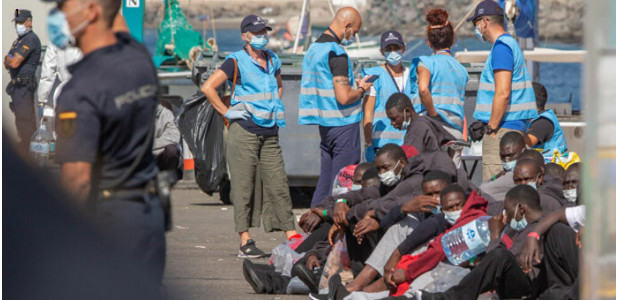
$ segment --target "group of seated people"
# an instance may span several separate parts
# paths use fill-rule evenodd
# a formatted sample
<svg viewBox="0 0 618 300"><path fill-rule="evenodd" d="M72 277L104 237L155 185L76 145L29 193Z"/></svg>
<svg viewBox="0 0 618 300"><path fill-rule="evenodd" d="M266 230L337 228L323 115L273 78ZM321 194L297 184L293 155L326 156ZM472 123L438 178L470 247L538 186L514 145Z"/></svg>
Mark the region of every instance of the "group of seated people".
<svg viewBox="0 0 618 300"><path fill-rule="evenodd" d="M404 145L387 144L378 149L373 163L361 163L356 168L352 179L356 188L342 194L331 195L300 217L299 225L308 235L293 251L304 256L295 262L289 276L276 271L274 266L243 260L243 275L256 293L282 294L287 292L291 279L296 276L307 286L311 299L476 299L483 294L495 294L503 299L537 298L556 299L577 298L579 228L584 222L583 205L578 206L580 163L571 164L565 170L563 166L546 162L539 150L527 149L526 138L520 132L509 132L500 141L500 155L504 170L479 186L474 185L462 167L457 167L440 134L440 128L418 120L429 117L416 115L405 95L394 94L385 105L396 128L401 126L403 112L413 118L406 130ZM485 252L455 267L465 269L466 275L455 280L444 272L447 283L440 288L424 290L429 273L448 262L441 240L444 235L473 221L482 216L490 216L488 222L490 239ZM333 251L337 242L345 245L348 261L343 261L345 273L339 273L326 266L330 256L340 255L342 251Z"/></svg>

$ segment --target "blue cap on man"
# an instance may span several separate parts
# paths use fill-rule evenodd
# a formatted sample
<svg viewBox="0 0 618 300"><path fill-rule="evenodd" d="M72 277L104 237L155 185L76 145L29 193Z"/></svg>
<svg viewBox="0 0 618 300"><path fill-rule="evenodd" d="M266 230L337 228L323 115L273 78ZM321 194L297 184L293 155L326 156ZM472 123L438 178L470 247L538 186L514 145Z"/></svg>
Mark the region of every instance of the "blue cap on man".
<svg viewBox="0 0 618 300"><path fill-rule="evenodd" d="M402 36L398 31L392 30L390 30L385 32L381 34L380 48L383 49L392 44L399 45L397 46L404 47L405 44Z"/></svg>
<svg viewBox="0 0 618 300"><path fill-rule="evenodd" d="M494 15L504 15L504 11L503 10L498 3L492 0L484 0L476 6L473 16L467 19L467 21L472 21L478 18L483 16Z"/></svg>
<svg viewBox="0 0 618 300"><path fill-rule="evenodd" d="M271 27L267 26L265 21L258 16L254 15L248 15L242 20L240 28L241 29L241 33L250 32L258 32L264 29L271 31L272 29Z"/></svg>

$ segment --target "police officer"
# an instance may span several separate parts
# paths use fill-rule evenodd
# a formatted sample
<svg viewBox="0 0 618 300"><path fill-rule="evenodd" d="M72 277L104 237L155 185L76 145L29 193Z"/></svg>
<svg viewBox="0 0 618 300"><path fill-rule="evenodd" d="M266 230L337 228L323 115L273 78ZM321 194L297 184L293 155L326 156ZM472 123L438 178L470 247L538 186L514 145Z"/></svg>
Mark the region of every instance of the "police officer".
<svg viewBox="0 0 618 300"><path fill-rule="evenodd" d="M556 149L560 155L564 155L568 150L565 136L558 119L555 113L551 109L545 110L545 105L548 97L547 92L544 86L537 82L533 82L533 88L535 93L537 109L539 116L527 122L526 129L526 133L524 136L527 146L540 150L545 158L552 157Z"/></svg>
<svg viewBox="0 0 618 300"><path fill-rule="evenodd" d="M150 270L153 282L161 283L165 260L164 214L156 190L155 179L158 171L151 150L158 85L156 70L146 49L126 32L114 32L111 27L122 0L58 0L58 7L50 11L48 25L60 24L69 29L59 33L65 35L67 44L73 37L84 56L82 60L68 68L73 77L66 84L58 98L56 131L58 136L56 161L61 164L61 183L77 202L92 210L96 224Z"/></svg>
<svg viewBox="0 0 618 300"><path fill-rule="evenodd" d="M16 9L14 17L15 27L18 37L13 43L9 52L4 59L4 65L5 69L9 70L11 80L6 89L7 94L11 95L12 101L9 105L11 110L15 113L15 121L20 141L20 147L22 151L26 151L30 140L35 130L34 101L34 93L37 87L35 76L35 72L39 63L41 52L41 44L39 38L32 30L32 13L28 10Z"/></svg>
<svg viewBox="0 0 618 300"><path fill-rule="evenodd" d="M402 35L398 31L391 30L385 32L381 35L380 50L386 59L386 63L380 66L363 69L363 75L375 75L379 76L371 88L364 104L363 126L365 141L365 159L370 162L374 160L375 154L379 148L386 144L391 143L402 145L404 132L393 127L390 120L386 115L385 109L385 105L388 99L392 94L400 92L405 94L410 98L416 97L412 95L414 86L409 75L410 69L401 63L402 55L406 48Z"/></svg>
<svg viewBox="0 0 618 300"><path fill-rule="evenodd" d="M279 128L285 126L284 108L281 100L282 86L280 71L281 63L276 54L269 50L264 49L268 41L267 32L272 30L263 19L254 15L244 17L240 27L243 40L245 44L242 50L230 54L219 69L204 83L202 90L216 111L230 121L226 144L226 156L231 178L231 199L234 206L235 230L239 235L241 241L238 257L245 258L261 258L265 253L256 246L249 233L249 226L260 226L251 220L264 211L264 225L267 232L275 229L284 230L287 238L298 237L295 227L292 210L292 204L278 136ZM261 209L266 202L256 205L252 197L255 186L255 170L259 170L265 197L272 204L271 209ZM216 90L220 86L227 82L231 85L232 93L230 107L223 103ZM275 222L280 223L273 227Z"/></svg>
<svg viewBox="0 0 618 300"><path fill-rule="evenodd" d="M300 125L319 125L321 140L320 146L321 154L321 173L311 203L312 207L321 202L329 193L333 182L339 170L348 165L357 164L360 158L360 135L358 122L362 120L361 98L370 88L373 84L366 82L367 76L358 82L357 89L352 88L355 81L351 63L343 47L351 45L355 35L360 29L362 25L362 20L358 11L351 7L345 7L338 10L329 27L308 49L303 59L298 121Z"/></svg>
<svg viewBox="0 0 618 300"><path fill-rule="evenodd" d="M523 54L516 40L504 30L504 13L501 7L493 0L484 0L475 7L475 14L467 21L472 21L475 28L475 33L480 40L491 42L493 46L485 64L480 79L477 97L476 109L473 116L478 122L471 125L469 132L473 140L482 140L483 181L487 181L503 170L499 154L499 140L509 131L524 131L526 121L537 116L535 97L530 77L525 62Z"/></svg>

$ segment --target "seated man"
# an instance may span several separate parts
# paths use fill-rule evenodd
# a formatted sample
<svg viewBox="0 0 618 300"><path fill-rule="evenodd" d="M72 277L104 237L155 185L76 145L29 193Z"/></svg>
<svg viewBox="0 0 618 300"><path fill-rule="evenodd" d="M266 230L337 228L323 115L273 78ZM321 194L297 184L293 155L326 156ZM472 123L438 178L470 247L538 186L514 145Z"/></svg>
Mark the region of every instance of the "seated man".
<svg viewBox="0 0 618 300"><path fill-rule="evenodd" d="M545 167L545 173L557 179L562 184L564 179L565 171L563 167L558 164L554 163L546 163L544 169Z"/></svg>
<svg viewBox="0 0 618 300"><path fill-rule="evenodd" d="M552 176L546 175L544 173L544 164L541 155L537 151L536 155L538 155L536 160L528 158L518 160L515 168L513 181L515 185L522 185L527 184L539 191L540 197L540 204L544 213L549 213L555 210L565 207L569 205L562 192L562 186L558 180ZM529 150L531 154L536 150Z"/></svg>
<svg viewBox="0 0 618 300"><path fill-rule="evenodd" d="M156 107L155 120L155 129L152 152L154 156L158 167L160 171L169 171L176 176L176 179L181 179L183 174L183 159L180 133L174 122L174 117L172 112L167 108L160 104Z"/></svg>
<svg viewBox="0 0 618 300"><path fill-rule="evenodd" d="M580 163L575 163L570 165L566 171L564 175L563 184L563 194L569 203L575 203L578 198L578 191L580 179Z"/></svg>
<svg viewBox="0 0 618 300"><path fill-rule="evenodd" d="M535 118L528 121L525 131L525 137L527 146L541 150L544 157L551 157L556 149L560 154L564 154L568 150L565 136L560 126L558 118L551 109L545 110L545 106L547 99L547 92L544 86L537 82L533 82L533 88L535 93L538 116Z"/></svg>
<svg viewBox="0 0 618 300"><path fill-rule="evenodd" d="M364 162L357 165L350 165L342 168L336 177L332 187L331 195L334 196L346 193L353 190L361 190L361 180L362 174L369 168L376 166L372 163L368 162Z"/></svg>
<svg viewBox="0 0 618 300"><path fill-rule="evenodd" d="M494 289L501 299L519 299L526 296L536 298L544 288L538 269L531 270L526 273L522 269L517 258L521 253L527 238L543 215L538 192L533 188L527 185L519 185L510 190L507 194L505 200L505 215L492 217L489 222L490 234L490 242L486 250L486 254L474 268L456 285L443 293L430 293L422 291L417 292L416 298L425 300L430 299L476 299L480 294ZM502 233L508 223L509 227Z"/></svg>
<svg viewBox="0 0 618 300"><path fill-rule="evenodd" d="M500 157L502 161L503 171L495 176L489 181L481 184L480 187L483 191L489 194L498 201L503 201L505 195L508 190L513 187L513 171L518 158L526 149L524 138L519 132L513 131L505 134L500 141Z"/></svg>

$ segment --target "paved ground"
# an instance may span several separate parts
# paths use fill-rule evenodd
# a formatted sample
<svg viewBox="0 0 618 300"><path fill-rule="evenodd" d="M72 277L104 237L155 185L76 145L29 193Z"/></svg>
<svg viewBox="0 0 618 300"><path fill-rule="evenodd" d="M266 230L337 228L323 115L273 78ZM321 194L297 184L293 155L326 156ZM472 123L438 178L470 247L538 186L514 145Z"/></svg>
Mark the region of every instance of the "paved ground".
<svg viewBox="0 0 618 300"><path fill-rule="evenodd" d="M219 200L219 195L208 196L190 184L182 184L172 192L173 210L173 230L167 234L167 260L166 273L164 281L171 299L309 299L304 295L293 296L287 295L256 295L242 275L242 260L237 257L239 241L237 235L234 231L233 216L233 209L231 205L223 205ZM257 228L250 231L259 248L269 253L272 248L285 241L284 233L264 233L263 228ZM261 263L268 263L268 258L252 260ZM305 210L301 208L293 210L297 216Z"/></svg>

